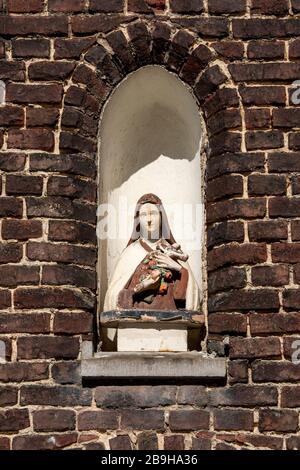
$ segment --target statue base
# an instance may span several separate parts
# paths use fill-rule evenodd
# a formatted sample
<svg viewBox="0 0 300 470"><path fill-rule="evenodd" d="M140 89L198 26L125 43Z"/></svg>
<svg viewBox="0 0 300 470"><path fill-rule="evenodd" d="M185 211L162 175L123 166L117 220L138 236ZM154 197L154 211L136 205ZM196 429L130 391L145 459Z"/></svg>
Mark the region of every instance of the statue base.
<svg viewBox="0 0 300 470"><path fill-rule="evenodd" d="M204 337L205 327L205 323L204 316L197 311L180 310L172 311L138 310L115 310L100 313L101 341L101 351L108 351L131 352L183 352L201 349L201 341Z"/></svg>

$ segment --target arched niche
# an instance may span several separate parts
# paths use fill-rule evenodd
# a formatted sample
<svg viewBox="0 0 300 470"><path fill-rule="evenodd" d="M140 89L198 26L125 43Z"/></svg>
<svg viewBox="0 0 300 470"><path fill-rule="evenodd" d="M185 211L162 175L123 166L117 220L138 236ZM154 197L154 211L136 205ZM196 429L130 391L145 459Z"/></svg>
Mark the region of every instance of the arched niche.
<svg viewBox="0 0 300 470"><path fill-rule="evenodd" d="M197 103L190 90L178 77L159 66L146 66L127 76L115 90L106 104L102 113L99 132L99 209L98 213L99 261L98 269L100 310L102 308L108 280L121 253L128 241L132 230L134 207L140 196L151 191L162 199L175 238L190 257L189 261L201 291L202 290L204 209L203 202L203 165L201 161L201 151L203 139L203 128ZM108 237L103 233L108 221L110 232Z"/></svg>

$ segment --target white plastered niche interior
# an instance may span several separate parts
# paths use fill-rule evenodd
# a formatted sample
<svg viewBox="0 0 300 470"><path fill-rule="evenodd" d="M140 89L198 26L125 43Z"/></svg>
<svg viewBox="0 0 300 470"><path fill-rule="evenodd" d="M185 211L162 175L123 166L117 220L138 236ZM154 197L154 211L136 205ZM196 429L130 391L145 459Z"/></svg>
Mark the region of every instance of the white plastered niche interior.
<svg viewBox="0 0 300 470"><path fill-rule="evenodd" d="M132 231L134 210L137 201L144 193L154 193L161 199L165 208L172 232L176 240L189 255L189 262L199 286L202 291L204 247L203 161L201 162L203 135L203 127L197 103L190 90L178 77L159 66L146 66L127 76L115 90L105 105L101 116L99 132L99 200L97 233L99 240L98 274L99 280L99 307L102 308L109 278L122 251L127 244Z"/></svg>

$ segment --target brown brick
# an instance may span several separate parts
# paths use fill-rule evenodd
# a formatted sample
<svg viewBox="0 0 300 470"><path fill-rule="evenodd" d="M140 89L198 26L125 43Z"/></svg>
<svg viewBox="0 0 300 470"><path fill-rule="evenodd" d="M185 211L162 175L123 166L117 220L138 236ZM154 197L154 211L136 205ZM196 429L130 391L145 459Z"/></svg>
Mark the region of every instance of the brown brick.
<svg viewBox="0 0 300 470"><path fill-rule="evenodd" d="M294 152L286 153L280 152L276 152L268 157L268 163L269 171L278 173L287 172L295 172L300 171L300 163L299 156L300 158L300 153Z"/></svg>
<svg viewBox="0 0 300 470"><path fill-rule="evenodd" d="M238 198L230 200L221 201L213 203L208 204L207 211L207 222L212 223L226 219L249 218L261 218L265 216L266 210L266 200L260 196L256 198L246 199Z"/></svg>
<svg viewBox="0 0 300 470"><path fill-rule="evenodd" d="M94 410L92 411L84 411L79 413L78 418L78 430L91 430L106 431L109 429L118 429L118 415L116 411L109 411L105 410L105 411Z"/></svg>
<svg viewBox="0 0 300 470"><path fill-rule="evenodd" d="M300 439L298 435L294 436L291 436L286 439L286 444L287 450L299 450L300 448Z"/></svg>
<svg viewBox="0 0 300 470"><path fill-rule="evenodd" d="M294 310L299 308L300 304L300 293L299 289L288 289L283 292L283 306L287 309L292 309Z"/></svg>
<svg viewBox="0 0 300 470"><path fill-rule="evenodd" d="M287 314L250 314L250 326L252 335L273 334L282 334L282 332L289 333L295 333L300 332L300 319L297 313L291 313Z"/></svg>
<svg viewBox="0 0 300 470"><path fill-rule="evenodd" d="M123 12L124 4L124 0L111 0L108 4L107 0L91 0L89 9L92 11L108 13L117 12ZM163 1L162 3L164 3L164 0ZM159 3L157 0L157 3Z"/></svg>
<svg viewBox="0 0 300 470"><path fill-rule="evenodd" d="M293 132L295 133L290 133L288 137L289 143L289 148L293 150L300 150L300 144L299 133L297 132Z"/></svg>
<svg viewBox="0 0 300 470"><path fill-rule="evenodd" d="M30 260L41 261L72 263L89 266L94 266L95 262L95 250L92 248L67 244L58 244L42 242L30 242L27 246L27 255Z"/></svg>
<svg viewBox="0 0 300 470"><path fill-rule="evenodd" d="M54 54L55 59L79 59L82 53L86 51L95 41L95 38L83 38L61 39L59 38L54 40L55 56Z"/></svg>
<svg viewBox="0 0 300 470"><path fill-rule="evenodd" d="M212 406L232 406L253 407L269 405L277 405L278 399L278 392L276 387L270 386L246 385L237 385L227 388L210 390L210 402Z"/></svg>
<svg viewBox="0 0 300 470"><path fill-rule="evenodd" d="M130 438L128 435L119 435L115 437L110 439L109 438L109 443L110 449L114 451L127 450L132 450L132 446Z"/></svg>
<svg viewBox="0 0 300 470"><path fill-rule="evenodd" d="M172 431L184 431L205 429L209 429L209 412L201 410L196 410L192 409L190 410L184 409L186 410L171 410L169 416L169 426Z"/></svg>
<svg viewBox="0 0 300 470"><path fill-rule="evenodd" d="M299 199L296 197L292 198L284 197L274 197L269 200L269 211L270 217L296 217L300 215L300 210Z"/></svg>
<svg viewBox="0 0 300 470"><path fill-rule="evenodd" d="M101 387L97 387L95 393L95 398L97 406L104 408L130 408L133 404L137 407L146 408L151 407L173 405L176 401L176 388L171 386L129 386L123 387L109 386Z"/></svg>
<svg viewBox="0 0 300 470"><path fill-rule="evenodd" d="M37 220L18 220L8 219L2 221L2 236L4 239L8 239L27 240L31 238L40 238L42 235L42 222Z"/></svg>
<svg viewBox="0 0 300 470"><path fill-rule="evenodd" d="M244 45L242 42L236 41L231 41L227 40L229 41L220 41L213 43L212 42L212 46L218 54L219 55L231 61L242 59L244 55Z"/></svg>
<svg viewBox="0 0 300 470"><path fill-rule="evenodd" d="M25 77L25 75L24 62L18 61L19 62L14 61L0 60L0 75L2 80L11 80L12 75L13 76L15 81L24 81ZM6 101L8 101L8 89L9 87L7 85L6 92ZM2 21L0 16L0 23ZM0 31L1 29L1 23L0 25Z"/></svg>
<svg viewBox="0 0 300 470"><path fill-rule="evenodd" d="M69 359L76 359L79 352L79 342L78 338L41 336L31 336L25 337L18 338L17 344L18 352L18 359L38 359L53 358L62 359L60 358Z"/></svg>
<svg viewBox="0 0 300 470"><path fill-rule="evenodd" d="M27 127L31 127L48 126L53 127L57 123L59 115L59 110L57 109L46 108L28 107L26 111L26 123Z"/></svg>
<svg viewBox="0 0 300 470"><path fill-rule="evenodd" d="M252 284L256 286L281 286L289 283L289 267L286 265L274 265L272 266L261 266L253 267L251 272L251 276Z"/></svg>
<svg viewBox="0 0 300 470"><path fill-rule="evenodd" d="M19 127L17 126L23 127L24 123L24 111L22 108L14 106L1 106L0 111L0 125L4 127L15 127L13 126Z"/></svg>
<svg viewBox="0 0 300 470"><path fill-rule="evenodd" d="M299 39L295 39L289 43L289 58L292 59L298 59L300 56L300 41ZM300 6L300 3L299 4Z"/></svg>
<svg viewBox="0 0 300 470"><path fill-rule="evenodd" d="M296 353L296 357L300 360L299 348L300 350L300 336L284 336L283 339L283 349L284 357L287 359L292 360L292 357L293 353Z"/></svg>
<svg viewBox="0 0 300 470"><path fill-rule="evenodd" d="M2 40L0 40L0 58L4 58L5 56L5 42Z"/></svg>
<svg viewBox="0 0 300 470"><path fill-rule="evenodd" d="M208 290L210 294L215 292L222 291L233 288L242 288L246 286L246 273L244 268L240 268L228 267L210 274L208 280Z"/></svg>
<svg viewBox="0 0 300 470"><path fill-rule="evenodd" d="M133 71L135 68L135 61L131 50L128 44L127 39L124 34L121 30L116 30L108 34L106 38L109 44L113 50L121 67L128 71ZM159 48L155 47L155 51L159 54L156 50ZM166 25L162 25L162 28L166 27ZM154 37L155 32L152 36Z"/></svg>
<svg viewBox="0 0 300 470"><path fill-rule="evenodd" d="M0 246L0 263L16 263L20 261L22 257L22 248L21 244L15 243L1 243Z"/></svg>
<svg viewBox="0 0 300 470"><path fill-rule="evenodd" d="M232 244L224 246L218 247L208 253L208 269L213 270L221 267L226 265L243 264L253 264L265 262L267 258L266 248L265 244L251 243L249 244Z"/></svg>
<svg viewBox="0 0 300 470"><path fill-rule="evenodd" d="M300 10L300 5L299 0L291 0L291 5L294 12L298 13Z"/></svg>
<svg viewBox="0 0 300 470"><path fill-rule="evenodd" d="M95 270L90 270L84 269L77 266L53 265L43 266L42 279L42 284L55 285L74 285L80 287L84 287L92 289L96 288Z"/></svg>
<svg viewBox="0 0 300 470"><path fill-rule="evenodd" d="M184 436L182 435L173 435L169 436L164 436L164 450L183 450L185 449L184 444Z"/></svg>
<svg viewBox="0 0 300 470"><path fill-rule="evenodd" d="M43 11L43 0L28 0L25 2L21 0L8 0L7 3L7 8L9 13L38 13Z"/></svg>
<svg viewBox="0 0 300 470"><path fill-rule="evenodd" d="M246 360L235 360L233 361L231 360L228 365L228 376L229 382L230 384L243 383L247 383L248 381L248 361Z"/></svg>
<svg viewBox="0 0 300 470"><path fill-rule="evenodd" d="M64 431L75 430L76 418L75 412L71 410L55 409L47 409L45 410L38 410L33 412L33 427L34 431L40 431L44 432L51 431Z"/></svg>
<svg viewBox="0 0 300 470"><path fill-rule="evenodd" d="M284 386L282 389L281 402L281 406L283 407L290 408L299 407L300 405L300 386Z"/></svg>
<svg viewBox="0 0 300 470"><path fill-rule="evenodd" d="M37 38L39 39L17 39L12 39L12 53L13 57L22 58L34 58L32 57L41 58L49 58L50 54L50 41L47 39Z"/></svg>
<svg viewBox="0 0 300 470"><path fill-rule="evenodd" d="M13 438L12 446L13 450L56 450L64 448L69 446L73 444L77 441L77 433L73 433L57 434L29 434L17 436Z"/></svg>
<svg viewBox="0 0 300 470"><path fill-rule="evenodd" d="M5 265L0 267L0 276L2 280L1 283L2 287L16 287L20 285L24 285L28 284L30 285L35 284L39 284L39 267L30 266L22 265Z"/></svg>
<svg viewBox="0 0 300 470"><path fill-rule="evenodd" d="M279 304L278 292L270 289L251 289L247 290L238 290L215 294L210 297L208 302L209 312L222 311L228 311L243 310L247 311L252 310L278 310L280 305Z"/></svg>
<svg viewBox="0 0 300 470"><path fill-rule="evenodd" d="M246 133L246 144L247 150L252 150L273 149L283 147L284 143L283 139L283 135L281 131L272 130L268 131L255 131Z"/></svg>
<svg viewBox="0 0 300 470"><path fill-rule="evenodd" d="M57 172L65 173L76 174L89 177L95 177L95 163L89 158L85 155L84 157L78 154L74 155L57 155L45 154L41 153L39 154L34 154L30 156L30 171L34 171Z"/></svg>
<svg viewBox="0 0 300 470"><path fill-rule="evenodd" d="M238 195L239 196L243 194L243 179L241 175L225 175L210 181L209 181L207 185L207 193L206 193L208 201L213 201L217 199Z"/></svg>
<svg viewBox="0 0 300 470"><path fill-rule="evenodd" d="M279 16L283 15L283 16L289 13L289 4L288 0L252 0L251 7L251 13L253 14L272 15L279 15Z"/></svg>
<svg viewBox="0 0 300 470"><path fill-rule="evenodd" d="M42 61L40 62L35 62L29 65L28 70L28 75L30 80L35 81L39 81L66 80L70 75L75 67L75 62L59 61Z"/></svg>
<svg viewBox="0 0 300 470"><path fill-rule="evenodd" d="M264 156L260 153L254 153L249 154L245 153L230 153L217 156L208 160L207 165L207 173L208 179L214 178L223 174L234 173L247 173L253 171L257 171L261 170L264 166Z"/></svg>
<svg viewBox="0 0 300 470"><path fill-rule="evenodd" d="M164 10L165 6L165 0L128 0L128 10L131 11L141 13L150 13L154 10Z"/></svg>
<svg viewBox="0 0 300 470"><path fill-rule="evenodd" d="M211 313L208 318L209 329L210 333L227 334L225 333L235 334L233 333L245 334L247 331L247 317L243 314L229 313L216 313L218 314Z"/></svg>
<svg viewBox="0 0 300 470"><path fill-rule="evenodd" d="M247 52L249 59L263 59L267 60L284 59L285 46L283 41L278 41L274 40L268 41L254 41L249 41Z"/></svg>
<svg viewBox="0 0 300 470"><path fill-rule="evenodd" d="M43 187L43 178L36 176L24 176L8 175L6 179L6 191L8 195L12 195L16 194L19 195L28 194L32 194L41 195Z"/></svg>
<svg viewBox="0 0 300 470"><path fill-rule="evenodd" d="M55 361L52 367L51 372L52 377L54 381L60 384L81 384L81 378L80 361Z"/></svg>
<svg viewBox="0 0 300 470"><path fill-rule="evenodd" d="M25 84L20 84L8 83L6 90L6 99L11 102L18 103L27 103L31 104L40 103L47 103L51 104L60 103L62 98L62 85L58 84L33 85Z"/></svg>
<svg viewBox="0 0 300 470"><path fill-rule="evenodd" d="M85 180L79 178L58 176L53 176L48 179L47 194L51 196L66 196L71 198L82 199L92 202L96 202L96 186L94 182L89 182Z"/></svg>
<svg viewBox="0 0 300 470"><path fill-rule="evenodd" d="M183 385L178 387L177 399L177 403L183 405L193 405L198 407L202 407L206 406L207 402L207 394L204 386L196 385Z"/></svg>
<svg viewBox="0 0 300 470"><path fill-rule="evenodd" d="M18 288L14 293L15 306L22 309L31 308L72 308L79 308L77 309L85 308L89 309L93 308L94 302L94 298L89 291L79 291L69 288L58 288L42 287L40 288Z"/></svg>
<svg viewBox="0 0 300 470"><path fill-rule="evenodd" d="M95 243L96 239L96 232L95 227L84 223L73 221L60 221L51 220L49 223L49 240L60 241L64 241L84 243Z"/></svg>
<svg viewBox="0 0 300 470"><path fill-rule="evenodd" d="M14 217L18 218L22 217L23 207L22 200L14 197L4 197L2 196L0 200L0 216L3 217Z"/></svg>
<svg viewBox="0 0 300 470"><path fill-rule="evenodd" d="M194 91L199 101L203 101L217 89L219 85L226 81L226 77L218 66L212 66L206 70L197 83L194 89Z"/></svg>
<svg viewBox="0 0 300 470"><path fill-rule="evenodd" d="M4 407L16 405L18 398L18 389L14 387L0 387L0 407Z"/></svg>
<svg viewBox="0 0 300 470"><path fill-rule="evenodd" d="M37 149L42 150L49 151L53 150L54 146L54 135L51 131L44 129L23 129L21 130L12 130L8 131L8 148L33 149Z"/></svg>
<svg viewBox="0 0 300 470"><path fill-rule="evenodd" d="M48 10L51 12L73 13L81 12L84 11L85 7L85 1L83 0L48 0Z"/></svg>
<svg viewBox="0 0 300 470"><path fill-rule="evenodd" d="M160 410L125 410L127 409L121 411L121 429L145 430L149 430L153 429L157 431L164 431L164 412Z"/></svg>
<svg viewBox="0 0 300 470"><path fill-rule="evenodd" d="M254 361L252 368L252 377L254 382L274 382L278 383L283 382L295 382L297 383L300 379L300 365L296 365L288 361Z"/></svg>
<svg viewBox="0 0 300 470"><path fill-rule="evenodd" d="M38 381L48 379L49 373L48 368L48 364L44 363L36 363L16 362L12 363L0 364L0 381L9 383L10 382L27 382Z"/></svg>
<svg viewBox="0 0 300 470"><path fill-rule="evenodd" d="M269 357L270 358L281 357L281 347L279 338L273 337L266 338L230 338L230 359L238 359L265 358Z"/></svg>
<svg viewBox="0 0 300 470"><path fill-rule="evenodd" d="M158 443L157 434L154 432L150 432L146 431L138 434L137 439L138 446L138 450L157 450L158 448Z"/></svg>
<svg viewBox="0 0 300 470"><path fill-rule="evenodd" d="M300 221L296 220L295 220L291 222L292 235L292 239L293 241L297 240L296 241L300 240Z"/></svg>
<svg viewBox="0 0 300 470"><path fill-rule="evenodd" d="M244 240L244 226L242 222L238 221L227 221L215 224L211 227L208 227L207 232L207 242L208 248L228 242L234 241L241 242Z"/></svg>
<svg viewBox="0 0 300 470"><path fill-rule="evenodd" d="M7 437L1 436L0 439L0 450L10 450L10 439Z"/></svg>
<svg viewBox="0 0 300 470"><path fill-rule="evenodd" d="M60 17L54 16L50 17L44 16L26 16L28 15L8 16L4 15L0 17L0 35L11 36L25 36L37 34L46 36L67 35L68 33L68 22L67 18L62 16Z"/></svg>
<svg viewBox="0 0 300 470"><path fill-rule="evenodd" d="M209 13L218 15L219 14L228 14L241 13L245 13L246 9L246 1L244 0L238 0L234 2L232 2L229 0L208 0L208 7Z"/></svg>
<svg viewBox="0 0 300 470"><path fill-rule="evenodd" d="M29 418L29 414L27 409L7 409L9 410L0 411L0 432L9 432L18 431L29 427L30 425Z"/></svg>
<svg viewBox="0 0 300 470"><path fill-rule="evenodd" d="M284 86L253 86L249 87L245 86L241 86L240 89L241 96L244 103L251 106L270 105L284 105L286 101L286 92Z"/></svg>
<svg viewBox="0 0 300 470"><path fill-rule="evenodd" d="M0 153L0 169L3 171L8 171L6 172L15 171L19 171L24 169L26 157L25 154L20 153L8 152Z"/></svg>
<svg viewBox="0 0 300 470"><path fill-rule="evenodd" d="M239 82L250 81L281 81L291 81L296 80L299 75L300 65L296 63L278 62L271 63L265 62L266 63L236 64L230 64L229 69L234 80ZM249 20L247 21L263 22L259 26L262 28L256 37L265 37L268 33L268 28L264 28L264 22L274 21L272 20L258 20ZM277 23L274 24L275 28L280 27L280 20L273 20ZM297 20L291 20L294 22L290 25L297 28L296 23ZM284 20L284 26L286 26L288 21ZM237 21L244 21L242 20L233 20L233 24ZM249 36L245 33L245 38ZM234 37L244 37L238 35ZM251 37L253 37L252 33Z"/></svg>
<svg viewBox="0 0 300 470"><path fill-rule="evenodd" d="M192 441L192 449L195 450L211 450L212 440L209 438L202 437L198 438L194 438L193 436Z"/></svg>
<svg viewBox="0 0 300 470"><path fill-rule="evenodd" d="M223 430L232 431L243 430L252 431L254 426L254 421L253 412L244 410L239 410L224 409L220 410L216 410L214 413L214 426L215 430Z"/></svg>
<svg viewBox="0 0 300 470"><path fill-rule="evenodd" d="M250 175L248 179L248 190L250 195L280 195L286 193L286 181L284 176L280 175L274 176L276 175Z"/></svg>
<svg viewBox="0 0 300 470"><path fill-rule="evenodd" d="M203 11L203 0L170 0L170 7L172 12L179 13L187 14L192 13L199 13Z"/></svg>
<svg viewBox="0 0 300 470"><path fill-rule="evenodd" d="M300 264L296 264L294 267L294 282L298 284L300 283Z"/></svg>
<svg viewBox="0 0 300 470"><path fill-rule="evenodd" d="M238 107L239 103L239 98L235 89L229 88L223 88L217 90L214 94L207 98L203 106L206 116L208 117L217 112L223 109L234 108Z"/></svg>
<svg viewBox="0 0 300 470"><path fill-rule="evenodd" d="M85 312L74 312L70 313L64 312L60 312L55 315L53 328L54 334L77 334L92 333L93 329L93 318L91 313Z"/></svg>
<svg viewBox="0 0 300 470"><path fill-rule="evenodd" d="M46 313L37 313L39 314L32 313L28 314L22 313L12 313L14 314L8 313L10 314L1 314L0 331L2 333L42 333L48 333L50 330L50 315Z"/></svg>
<svg viewBox="0 0 300 470"><path fill-rule="evenodd" d="M63 407L65 406L69 407L76 406L91 406L92 394L90 389L71 386L57 386L35 385L28 385L21 387L20 404L21 406L30 405L46 405Z"/></svg>
<svg viewBox="0 0 300 470"><path fill-rule="evenodd" d="M288 232L287 222L280 220L272 221L249 221L248 226L249 237L250 241L262 241L283 240L287 240Z"/></svg>
<svg viewBox="0 0 300 470"><path fill-rule="evenodd" d="M246 128L250 130L255 129L266 129L271 127L271 113L269 109L263 109L265 108L260 109L254 108L256 109L246 109L245 112L245 118Z"/></svg>
<svg viewBox="0 0 300 470"><path fill-rule="evenodd" d="M221 18L213 17L207 18L199 16L198 18L194 16L189 18L187 17L171 17L171 21L175 24L188 29L194 31L203 37L222 38L229 35L228 28L228 22L227 18Z"/></svg>

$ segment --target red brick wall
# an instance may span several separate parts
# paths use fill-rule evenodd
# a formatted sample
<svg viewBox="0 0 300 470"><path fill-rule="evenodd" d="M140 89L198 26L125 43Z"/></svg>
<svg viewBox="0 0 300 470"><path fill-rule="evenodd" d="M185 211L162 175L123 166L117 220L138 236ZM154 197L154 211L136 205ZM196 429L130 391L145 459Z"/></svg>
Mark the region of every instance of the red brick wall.
<svg viewBox="0 0 300 470"><path fill-rule="evenodd" d="M299 0L0 0L0 79L6 83L6 104L0 106L1 235L0 248L0 339L6 341L7 363L0 366L0 449L86 448L138 449L229 449L238 448L299 449L300 366L291 363L292 341L300 337L300 224L299 183L300 167L299 108L291 100L293 80L300 79ZM207 198L209 349L228 356L228 380L226 384L88 387L81 384L78 358L82 339L92 339L96 284L96 172L97 128L101 109L110 92L127 74L146 64L160 64L179 75L195 92L208 129ZM223 347L223 336L229 336L229 347Z"/></svg>

